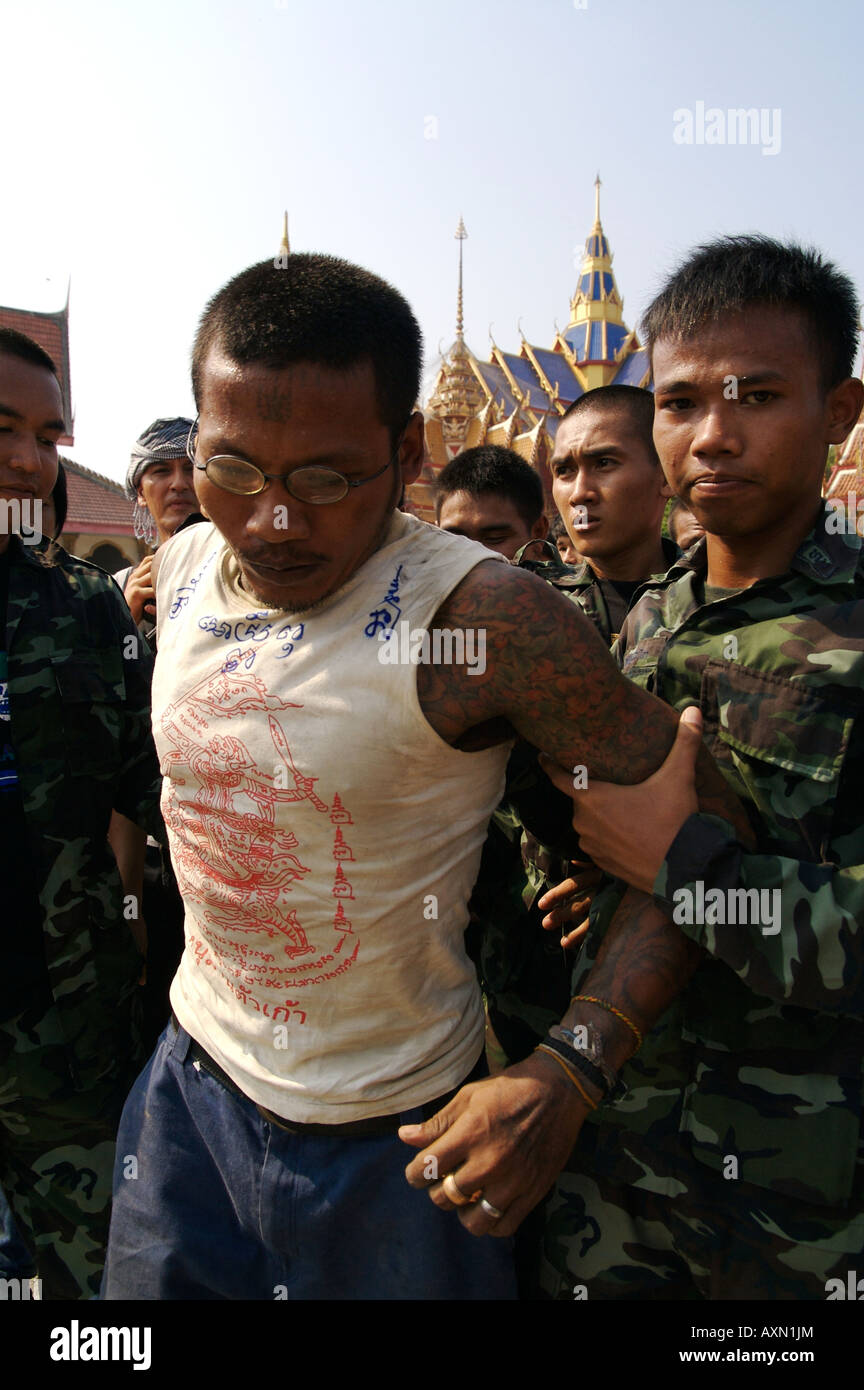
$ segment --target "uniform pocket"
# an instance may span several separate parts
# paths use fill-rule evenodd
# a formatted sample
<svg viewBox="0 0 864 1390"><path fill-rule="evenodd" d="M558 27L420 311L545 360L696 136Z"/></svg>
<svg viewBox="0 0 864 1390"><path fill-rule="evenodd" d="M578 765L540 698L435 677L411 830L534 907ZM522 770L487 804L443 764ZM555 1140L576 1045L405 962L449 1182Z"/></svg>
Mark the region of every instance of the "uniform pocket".
<svg viewBox="0 0 864 1390"><path fill-rule="evenodd" d="M748 803L761 850L817 862L827 862L836 794L854 723L856 712L799 681L727 662L709 660L703 670L699 700L705 723L704 737L714 757L735 790Z"/></svg>

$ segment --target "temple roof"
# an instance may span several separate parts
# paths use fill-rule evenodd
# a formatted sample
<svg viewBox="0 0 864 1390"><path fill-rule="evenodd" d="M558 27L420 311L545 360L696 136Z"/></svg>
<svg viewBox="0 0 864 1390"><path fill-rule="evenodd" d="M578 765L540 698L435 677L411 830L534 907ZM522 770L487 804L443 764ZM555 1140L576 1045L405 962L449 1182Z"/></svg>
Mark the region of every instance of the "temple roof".
<svg viewBox="0 0 864 1390"><path fill-rule="evenodd" d="M823 494L825 497L836 498L847 496L851 493L857 495L864 490L864 478L860 468L853 465L835 467L825 485Z"/></svg>
<svg viewBox="0 0 864 1390"><path fill-rule="evenodd" d="M570 346L578 364L593 362L609 363L614 361L629 333L624 325L611 323L604 319L591 321L587 320L568 327L563 336Z"/></svg>
<svg viewBox="0 0 864 1390"><path fill-rule="evenodd" d="M637 386L653 390L650 379L650 361L647 347L637 347L636 350L627 355L609 384Z"/></svg>
<svg viewBox="0 0 864 1390"><path fill-rule="evenodd" d="M536 468L550 491L546 466L559 420L568 406L587 391L606 384L648 385L649 373L647 352L623 320L623 305L612 270L612 254L599 218L599 175L595 183L595 220L586 242L580 274L570 305L570 321L563 333L556 328L551 346L537 347L522 337L520 346L509 351L492 342L488 362L473 354L463 338L463 243L467 235L461 217L456 235L460 243L455 342L442 357L433 388L425 403L429 463L415 492L408 491L418 513L426 518L429 502L428 493L437 471L461 450L483 443L501 444L516 450Z"/></svg>

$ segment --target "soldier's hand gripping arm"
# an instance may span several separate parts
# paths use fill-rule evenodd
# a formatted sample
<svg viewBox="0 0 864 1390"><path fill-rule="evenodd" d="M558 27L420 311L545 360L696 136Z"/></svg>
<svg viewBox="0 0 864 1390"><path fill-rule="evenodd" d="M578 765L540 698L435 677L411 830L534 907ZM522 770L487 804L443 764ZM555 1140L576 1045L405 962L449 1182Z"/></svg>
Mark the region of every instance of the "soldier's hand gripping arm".
<svg viewBox="0 0 864 1390"><path fill-rule="evenodd" d="M857 730L851 741L836 794L833 842L824 846L822 860L749 852L735 826L722 819L702 814L697 806L692 766L671 759L640 789L597 783L586 794L574 793L574 823L587 850L606 871L642 888L647 877L655 899L679 925L681 931L733 969L753 992L809 1009L860 1017L864 1004L864 827L858 808L857 771L864 760L864 740ZM689 913L684 909L697 895L700 883L703 895L718 890L736 909L734 914ZM547 773L562 791L569 785L568 775L545 764ZM665 809L662 829L650 807Z"/></svg>

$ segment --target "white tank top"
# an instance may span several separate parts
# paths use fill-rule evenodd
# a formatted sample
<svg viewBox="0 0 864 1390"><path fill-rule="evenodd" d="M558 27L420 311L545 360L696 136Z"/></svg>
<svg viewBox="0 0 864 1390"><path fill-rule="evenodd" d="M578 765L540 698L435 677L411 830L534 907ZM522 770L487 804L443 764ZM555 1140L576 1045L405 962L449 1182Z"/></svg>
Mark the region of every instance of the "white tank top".
<svg viewBox="0 0 864 1390"><path fill-rule="evenodd" d="M179 535L164 554L157 580L158 650L153 687L153 725L163 778L162 808L185 909L185 951L170 993L176 1017L252 1100L296 1122L342 1123L407 1109L443 1094L463 1081L482 1051L485 1022L475 972L465 953L466 904L476 878L488 820L502 793L509 744L470 754L452 749L430 727L418 703L416 666L405 659L447 595L476 564L495 558L486 548L396 511L384 543L338 592L304 615L264 609L238 585L237 560L213 525L198 525ZM389 652L404 662L382 661L381 631L393 631Z"/></svg>

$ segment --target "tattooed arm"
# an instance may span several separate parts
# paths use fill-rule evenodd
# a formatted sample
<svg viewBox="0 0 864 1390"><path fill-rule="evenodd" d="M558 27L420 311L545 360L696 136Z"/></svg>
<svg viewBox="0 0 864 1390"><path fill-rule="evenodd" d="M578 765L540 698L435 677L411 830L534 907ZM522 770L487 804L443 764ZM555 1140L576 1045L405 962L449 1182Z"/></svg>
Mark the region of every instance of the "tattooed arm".
<svg viewBox="0 0 864 1390"><path fill-rule="evenodd" d="M623 678L589 623L568 600L521 572L482 564L457 588L436 616L435 625L473 627L486 633L486 672L479 678L449 667L446 683L434 667L417 668L421 706L435 729L457 747L482 747L501 737L501 720L569 767L582 762L591 775L626 784L646 778L660 766L672 747L678 722L674 712ZM476 1203L458 1208L459 1219L473 1234L511 1235L549 1188L572 1150L590 1106L549 1054L537 1054L489 1080L463 1087L452 1102L424 1125L403 1127L399 1137L420 1151L405 1172L410 1184L423 1188L441 1208L452 1208L441 1181L428 1184L429 1156L436 1158L438 1174L452 1173L463 1193L479 1192L504 1215L497 1219ZM608 1001L646 1034L690 980L702 953L648 897L630 888L619 905L582 992ZM635 1033L609 1010L582 1001L572 1003L563 1023L569 1027L590 1022L602 1035L605 1060L616 1072L636 1049ZM705 749L701 749L696 771L700 805L734 821L747 842L751 836L742 808L728 791ZM586 1080L584 1089L593 1102L601 1098Z"/></svg>
<svg viewBox="0 0 864 1390"><path fill-rule="evenodd" d="M467 666L419 665L418 694L426 719L445 741L468 752L501 742L517 733L567 768L584 764L589 777L617 783L639 783L659 768L673 745L678 719L673 710L623 677L593 626L580 610L542 579L515 567L493 562L479 564L448 596L430 625L436 628L471 629L485 636L486 666L482 674L471 674ZM724 817L746 835L748 830L744 811L723 780L704 748L697 759L696 781L700 810Z"/></svg>

